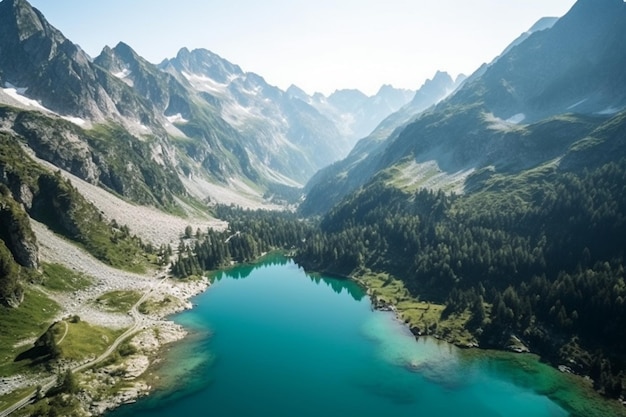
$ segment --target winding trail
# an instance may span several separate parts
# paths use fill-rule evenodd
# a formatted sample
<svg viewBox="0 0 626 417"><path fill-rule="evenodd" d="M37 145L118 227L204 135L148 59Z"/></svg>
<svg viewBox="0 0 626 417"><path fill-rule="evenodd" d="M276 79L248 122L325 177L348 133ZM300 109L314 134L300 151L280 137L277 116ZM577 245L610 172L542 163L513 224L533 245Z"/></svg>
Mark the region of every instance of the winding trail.
<svg viewBox="0 0 626 417"><path fill-rule="evenodd" d="M143 315L138 311L138 307L157 289L166 281L166 276L164 273L155 285L151 286L131 308L128 313L133 319L133 325L117 338L113 342L101 355L94 359L85 363L70 368L72 373L77 373L92 367L100 363L106 359L125 341L139 331L147 328L150 323L149 318ZM31 403L36 399L38 395L44 395L57 384L56 377L52 376L42 380L41 388L32 391L20 400L15 403L4 410L0 411L0 417L5 417ZM66 329L64 334L58 343L60 344L65 338L69 330L69 326L66 322Z"/></svg>
<svg viewBox="0 0 626 417"><path fill-rule="evenodd" d="M60 321L65 325L65 329L64 333L57 343L57 345L59 345L63 342L69 331L69 324L66 322L68 321L62 320L64 321Z"/></svg>

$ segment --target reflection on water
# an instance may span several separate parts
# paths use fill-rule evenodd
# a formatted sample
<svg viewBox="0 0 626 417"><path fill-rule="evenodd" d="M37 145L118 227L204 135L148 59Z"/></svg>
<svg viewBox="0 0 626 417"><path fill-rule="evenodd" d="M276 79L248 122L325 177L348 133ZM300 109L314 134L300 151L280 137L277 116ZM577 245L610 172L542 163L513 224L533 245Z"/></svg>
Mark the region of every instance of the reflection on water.
<svg viewBox="0 0 626 417"><path fill-rule="evenodd" d="M355 301L361 301L365 296L363 289L356 283L346 278L331 278L322 276L318 274L307 274L311 281L318 285L325 284L333 290L337 294L341 294L346 291Z"/></svg>

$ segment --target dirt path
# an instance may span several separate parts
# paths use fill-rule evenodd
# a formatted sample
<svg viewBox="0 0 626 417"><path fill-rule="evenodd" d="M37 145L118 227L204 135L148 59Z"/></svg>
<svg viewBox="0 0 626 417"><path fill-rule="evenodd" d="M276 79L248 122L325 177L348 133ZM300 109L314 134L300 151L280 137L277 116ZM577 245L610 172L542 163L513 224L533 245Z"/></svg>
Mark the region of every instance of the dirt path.
<svg viewBox="0 0 626 417"><path fill-rule="evenodd" d="M60 321L65 325L65 329L64 333L57 343L57 345L59 345L63 342L69 331L69 326L67 322L68 321Z"/></svg>
<svg viewBox="0 0 626 417"><path fill-rule="evenodd" d="M150 295L159 289L166 280L165 274L160 279L147 288L140 299L130 309L129 314L133 320L133 325L117 338L113 342L103 353L93 360L84 363L70 368L72 373L77 373L90 368L100 363L106 359L125 341L151 324L151 319L139 313L138 308ZM55 386L57 382L55 377L49 377L41 381L40 388L32 391L20 400L11 406L0 412L0 417L5 417L34 401L39 391L43 395ZM65 325L65 332L57 344L61 344L67 335L69 330L68 322L62 321Z"/></svg>
<svg viewBox="0 0 626 417"><path fill-rule="evenodd" d="M166 281L165 275L162 278L144 292L141 298L133 305L129 311L130 316L133 318L133 325L121 335L109 346L107 350L94 360L73 368L72 372L76 373L89 368L103 361L117 349L119 345L129 338L137 332L147 327L149 323L149 319L138 312L138 308L144 301Z"/></svg>

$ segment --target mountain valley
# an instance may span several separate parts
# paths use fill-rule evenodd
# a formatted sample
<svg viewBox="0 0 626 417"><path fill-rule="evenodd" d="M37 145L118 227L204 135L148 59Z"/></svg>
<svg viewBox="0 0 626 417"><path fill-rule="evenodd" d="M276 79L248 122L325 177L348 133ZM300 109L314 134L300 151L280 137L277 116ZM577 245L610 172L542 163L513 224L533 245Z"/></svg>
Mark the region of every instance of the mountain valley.
<svg viewBox="0 0 626 417"><path fill-rule="evenodd" d="M211 272L254 261L272 251L282 251L307 270L347 277L363 285L375 308L394 311L416 337L431 336L463 347L532 352L564 372L580 375L613 406L626 398L626 241L626 3L621 0L578 0L562 18L544 18L468 77L438 71L415 91L384 85L372 97L351 88L310 95L294 84L285 91L208 50L181 48L175 56L153 65L123 41L91 58L25 0L0 1L0 346L0 415L51 415L55 413L100 413L150 392L150 364L158 362L164 346L188 334L167 316L193 306L188 299L207 288Z"/></svg>

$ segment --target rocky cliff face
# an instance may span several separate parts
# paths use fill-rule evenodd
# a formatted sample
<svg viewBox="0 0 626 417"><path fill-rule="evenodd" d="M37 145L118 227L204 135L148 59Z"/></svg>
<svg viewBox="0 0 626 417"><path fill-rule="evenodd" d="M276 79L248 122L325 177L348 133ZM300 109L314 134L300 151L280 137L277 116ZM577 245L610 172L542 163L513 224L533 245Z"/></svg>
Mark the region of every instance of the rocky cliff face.
<svg viewBox="0 0 626 417"><path fill-rule="evenodd" d="M157 116L173 116L180 112L182 119L189 119L191 115L189 108L193 99L193 93L189 91L189 85L183 85L171 75L160 70L154 65L142 58L127 44L121 42L113 48L105 47L100 55L93 60L95 64L105 69L115 77L119 79L129 86L152 106ZM187 102L185 109L177 108L177 104Z"/></svg>
<svg viewBox="0 0 626 417"><path fill-rule="evenodd" d="M2 87L13 86L30 98L38 101L43 107L63 115L93 120L103 120L109 118L132 117L144 123L150 121L150 115L128 90L127 86L93 64L88 57L80 48L64 37L62 33L49 24L41 13L32 7L24 0L5 0L0 5L0 38L2 42L0 58L0 80Z"/></svg>
<svg viewBox="0 0 626 417"><path fill-rule="evenodd" d="M14 200L10 190L4 185L8 180L6 171L1 168L0 173L0 304L11 307L18 307L23 299L23 292L20 280L20 266L36 269L39 265L39 253L36 238L30 226L30 220L23 208Z"/></svg>
<svg viewBox="0 0 626 417"><path fill-rule="evenodd" d="M16 262L23 266L31 268L37 268L39 264L38 248L36 238L30 226L30 222L28 216L25 211L9 198L8 190L5 189L4 195L0 202L0 237L11 252Z"/></svg>

